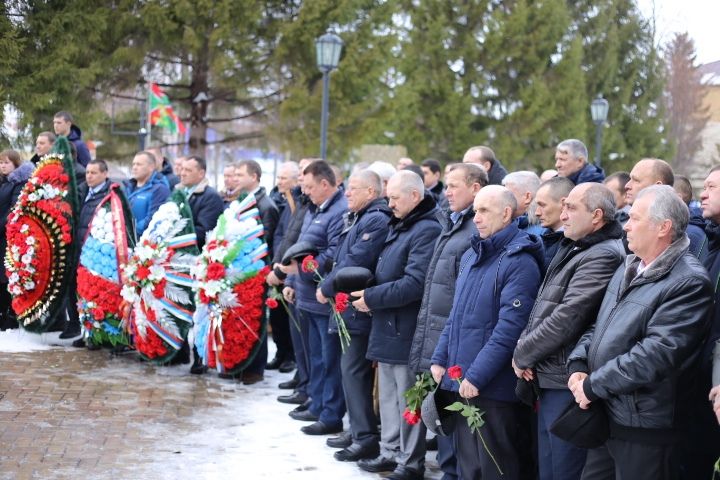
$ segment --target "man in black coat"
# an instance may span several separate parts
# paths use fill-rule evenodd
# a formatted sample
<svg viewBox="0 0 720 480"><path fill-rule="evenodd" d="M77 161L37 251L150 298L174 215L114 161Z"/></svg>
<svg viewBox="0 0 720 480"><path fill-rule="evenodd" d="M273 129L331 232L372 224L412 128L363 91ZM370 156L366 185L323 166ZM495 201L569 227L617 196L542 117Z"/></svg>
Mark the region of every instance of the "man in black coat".
<svg viewBox="0 0 720 480"><path fill-rule="evenodd" d="M340 239L340 245L334 257L334 267L318 287L316 296L319 303L327 303L329 298L334 298L337 293L333 284L337 271L341 268L355 266L374 271L388 231L388 222L392 214L384 199L380 197L382 190L382 182L378 174L369 170L361 170L350 177L345 194L349 209ZM365 458L375 458L379 452L379 438L377 418L374 411L373 399L374 373L372 362L366 359L371 320L369 314L349 308L342 315L351 339L341 358L341 368L342 382L349 419L352 442L350 446L334 454L335 459L342 461L355 461ZM331 332L338 334L338 325L332 319L329 326Z"/></svg>
<svg viewBox="0 0 720 480"><path fill-rule="evenodd" d="M200 250L204 246L207 233L215 227L218 219L224 209L224 205L222 199L216 190L210 186L206 176L206 161L200 156L190 156L184 160L180 177L180 183L175 187L181 189L187 196L189 205L193 215L193 221L197 238L197 245Z"/></svg>
<svg viewBox="0 0 720 480"><path fill-rule="evenodd" d="M357 466L366 471L373 472L394 471L388 478L395 480L422 479L424 474L425 440L425 425L409 425L401 419L406 404L402 399L403 393L414 384L415 375L408 366L409 354L421 302L424 282L435 242L441 231L437 216L438 211L433 197L426 192L422 179L413 172L402 170L393 175L387 185L389 205L393 212L389 232L375 270L376 285L351 294L359 299L352 303L358 311L373 313L367 358L378 363L381 420L382 424L380 455L376 458L360 460Z"/></svg>
<svg viewBox="0 0 720 480"><path fill-rule="evenodd" d="M483 168L488 173L488 180L490 185L501 185L503 179L508 173L506 169L496 157L493 150L486 146L476 146L471 148L464 154L463 163L472 163L477 164Z"/></svg>
<svg viewBox="0 0 720 480"><path fill-rule="evenodd" d="M260 186L262 167L254 160L242 160L235 165L235 182L242 193L254 195L264 230L263 237L268 246L268 255L265 260L269 263L272 258L274 233L279 219L279 213L276 206L266 193L265 187ZM267 340L264 340L261 347L256 356L243 373L243 383L247 385L263 380L268 351L267 346ZM284 351L279 353L284 357L288 353Z"/></svg>
<svg viewBox="0 0 720 480"><path fill-rule="evenodd" d="M85 172L86 181L78 186L78 193L79 213L76 225L75 236L75 267L77 267L82 247L96 208L109 191L110 182L108 178L108 165L102 160L92 160L87 166ZM77 303L77 293L76 276L74 272L70 277L71 286L68 290L70 294L70 298L67 304L68 323L60 338L73 338L81 333ZM85 341L81 338L74 341L72 346L80 348L85 346ZM95 347L87 345L91 348Z"/></svg>
<svg viewBox="0 0 720 480"><path fill-rule="evenodd" d="M629 247L633 252L614 274L606 290L596 322L580 340L568 358L568 367L571 374L568 385L580 407L586 410L592 402L603 401L609 418L610 435L604 446L588 451L583 479L607 478L607 472L615 472L617 478L639 480L677 479L675 449L681 432L693 412L688 411L688 388L692 383L702 345L708 330L708 314L712 306L713 288L704 268L688 251L690 242L685 232L689 217L687 207L669 185L647 187L636 197L625 225Z"/></svg>
<svg viewBox="0 0 720 480"><path fill-rule="evenodd" d="M541 236L544 248L545 262L544 268L547 269L558 250L560 243L564 237L563 230L563 223L561 219L561 213L563 206L563 202L575 185L572 181L564 177L554 177L544 182L537 191L535 198L535 215L538 219L541 225L545 230Z"/></svg>
<svg viewBox="0 0 720 480"><path fill-rule="evenodd" d="M549 428L574 398L567 388L568 374L564 360L584 332L594 321L608 283L625 256L621 240L622 230L615 218L615 202L611 191L599 183L583 183L572 189L565 200L561 216L564 238L557 254L551 262L537 296L527 326L519 338L514 353L513 367L518 378L529 382L537 378L539 387L538 436L540 479L567 480L578 480L585 464L586 450L574 446L550 433ZM560 177L549 180L571 182L565 178Z"/></svg>
<svg viewBox="0 0 720 480"><path fill-rule="evenodd" d="M422 301L411 347L408 367L415 373L427 372L430 368L430 361L451 310L460 263L463 254L470 246L470 238L477 231L473 222L473 203L476 193L488 184L487 173L477 165L468 163L452 164L446 177L447 189L445 194L449 207L442 224L442 232L435 245L425 281ZM438 462L447 480L458 478L455 465L455 458L451 438L438 435Z"/></svg>

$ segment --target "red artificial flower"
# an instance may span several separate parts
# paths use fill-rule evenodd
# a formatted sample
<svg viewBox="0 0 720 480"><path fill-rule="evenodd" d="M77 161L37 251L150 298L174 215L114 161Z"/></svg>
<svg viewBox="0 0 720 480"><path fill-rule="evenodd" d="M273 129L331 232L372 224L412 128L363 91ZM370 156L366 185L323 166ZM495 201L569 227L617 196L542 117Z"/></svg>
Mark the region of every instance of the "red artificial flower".
<svg viewBox="0 0 720 480"><path fill-rule="evenodd" d="M211 262L207 268L207 274L206 276L208 280L218 280L222 279L225 275L225 266L220 262Z"/></svg>
<svg viewBox="0 0 720 480"><path fill-rule="evenodd" d="M137 278L142 281L142 280L146 280L149 276L150 275L150 271L148 267L144 266L139 266L136 272L136 274Z"/></svg>
<svg viewBox="0 0 720 480"><path fill-rule="evenodd" d="M105 312L100 308L94 308L92 312L95 320L99 321L103 320L105 316Z"/></svg>
<svg viewBox="0 0 720 480"><path fill-rule="evenodd" d="M318 269L319 265L318 263L312 255L309 255L303 258L302 264L302 268L303 272L310 273L314 272Z"/></svg>
<svg viewBox="0 0 720 480"><path fill-rule="evenodd" d="M403 413L403 417L408 425L413 425L418 424L421 418L418 410L412 411L410 411L407 407Z"/></svg>
<svg viewBox="0 0 720 480"><path fill-rule="evenodd" d="M345 293L341 292L336 294L335 299L335 305L337 312L341 314L345 312L348 307L349 303L349 295Z"/></svg>
<svg viewBox="0 0 720 480"><path fill-rule="evenodd" d="M455 380L462 378L462 369L459 365L455 365L450 367L447 369L447 374L450 379Z"/></svg>
<svg viewBox="0 0 720 480"><path fill-rule="evenodd" d="M153 291L153 295L154 297L159 299L164 297L165 293L165 287L167 282L164 278L154 286Z"/></svg>
<svg viewBox="0 0 720 480"><path fill-rule="evenodd" d="M204 304L208 304L213 300L206 294L204 289L199 289L198 295L199 295L200 302Z"/></svg>
<svg viewBox="0 0 720 480"><path fill-rule="evenodd" d="M267 298L265 303L270 309L274 309L278 307L279 303L278 302L275 298Z"/></svg>

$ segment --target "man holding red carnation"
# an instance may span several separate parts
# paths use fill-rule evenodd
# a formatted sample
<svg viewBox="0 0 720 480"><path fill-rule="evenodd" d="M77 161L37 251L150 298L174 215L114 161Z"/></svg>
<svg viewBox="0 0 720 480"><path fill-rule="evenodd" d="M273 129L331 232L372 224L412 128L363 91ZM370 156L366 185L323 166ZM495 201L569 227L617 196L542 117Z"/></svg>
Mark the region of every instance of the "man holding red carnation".
<svg viewBox="0 0 720 480"><path fill-rule="evenodd" d="M441 388L454 392L485 413L482 433L487 444L486 449L480 435L476 435L465 417L459 418L452 436L457 458L458 475L464 479L535 479L535 474L530 456L530 410L519 403L515 395L516 380L511 365L513 351L519 337L525 327L540 284L544 256L540 239L519 229L513 218L517 201L509 190L502 186L490 185L480 190L474 200L474 224L479 232L471 237L471 246L462 257L451 312L431 360L431 372L436 382L441 382ZM446 372L446 368L455 365L461 368ZM463 372L465 377L459 382L450 377L458 379Z"/></svg>

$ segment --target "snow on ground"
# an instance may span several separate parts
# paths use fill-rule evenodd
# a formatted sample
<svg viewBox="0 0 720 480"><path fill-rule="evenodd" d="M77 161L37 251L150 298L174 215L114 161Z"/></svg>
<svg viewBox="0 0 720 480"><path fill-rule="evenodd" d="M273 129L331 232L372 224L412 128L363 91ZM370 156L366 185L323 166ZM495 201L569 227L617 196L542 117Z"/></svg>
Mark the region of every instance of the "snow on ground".
<svg viewBox="0 0 720 480"><path fill-rule="evenodd" d="M52 332L40 334L30 333L20 329L12 329L10 330L0 331L0 352L16 353L21 352L28 352L52 349L61 344L71 343L71 341L63 340L58 339L60 332Z"/></svg>

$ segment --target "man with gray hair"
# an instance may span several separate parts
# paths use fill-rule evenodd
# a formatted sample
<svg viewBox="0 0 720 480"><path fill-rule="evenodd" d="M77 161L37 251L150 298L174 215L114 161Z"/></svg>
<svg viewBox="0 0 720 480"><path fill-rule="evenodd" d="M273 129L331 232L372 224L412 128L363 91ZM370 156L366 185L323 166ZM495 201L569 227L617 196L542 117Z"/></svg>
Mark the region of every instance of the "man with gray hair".
<svg viewBox="0 0 720 480"><path fill-rule="evenodd" d="M408 359L422 297L424 283L435 242L441 231L437 216L436 204L431 194L426 191L422 179L413 172L402 170L393 175L387 185L388 202L394 216L389 222L389 231L375 269L375 285L351 294L359 299L352 303L359 312L372 312L372 318L367 356L369 360L378 362L378 377L380 397L380 414L382 424L380 454L377 458L360 460L357 466L366 471L373 472L394 471L388 478L395 480L423 479L425 454L425 428L421 424L409 425L402 420L405 407L404 392L414 384L415 376L408 366Z"/></svg>
<svg viewBox="0 0 720 480"><path fill-rule="evenodd" d="M507 174L502 181L502 185L512 192L516 199L517 207L513 215L517 220L520 229L538 235L542 235L542 229L539 225L531 223L528 214L528 210L533 201L537 191L541 183L539 178L534 172L528 171L518 171Z"/></svg>
<svg viewBox="0 0 720 480"><path fill-rule="evenodd" d="M586 146L582 141L575 139L568 139L561 142L556 148L555 159L556 161L555 166L560 176L569 178L573 183L578 184L586 182L595 182L602 183L605 177L603 170L599 167L587 162L588 158L588 152Z"/></svg>
<svg viewBox="0 0 720 480"><path fill-rule="evenodd" d="M376 161L371 163L368 169L374 172L379 175L383 183L383 190L381 196L383 198L387 198L387 194L386 190L388 182L392 176L396 173L395 167L391 164L387 162L380 161Z"/></svg>
<svg viewBox="0 0 720 480"><path fill-rule="evenodd" d="M389 230L388 222L392 213L385 200L381 198L382 184L380 177L370 170L362 170L351 175L344 193L348 203L348 212L345 218L345 225L340 235L339 246L334 258L334 267L318 286L315 298L324 305L338 293L335 289L334 281L337 271L345 267L362 267L374 271ZM375 458L379 453L379 440L378 423L373 403L374 372L371 361L366 358L372 319L367 313L350 308L341 313L351 340L344 350L340 363L342 382L350 425L351 444L333 455L338 461L356 461L366 458ZM338 324L332 320L328 329L338 335Z"/></svg>
<svg viewBox="0 0 720 480"><path fill-rule="evenodd" d="M567 195L560 215L564 237L559 250L550 263L533 308L529 321L514 350L513 367L523 390L533 392L531 381L538 387L538 453L540 480L579 480L584 465L587 451L571 444L550 433L549 428L573 399L571 392L567 389L568 371L564 361L584 332L594 321L608 283L625 256L621 240L622 228L615 218L615 205L612 192L600 183L584 183L577 186ZM535 404L534 395L528 399L530 404ZM569 180L561 178L552 180Z"/></svg>
<svg viewBox="0 0 720 480"><path fill-rule="evenodd" d="M520 230L512 216L518 205L514 196L506 187L490 185L481 189L474 199L474 222L477 232L471 239L471 246L462 257L451 311L431 360L431 373L442 389L454 392L474 406L487 413L482 430L487 447L472 430L459 412L453 437L459 477L465 479L520 479L534 477L530 455L530 410L518 402L515 392L516 380L510 367L513 349L526 325L541 281L544 258L540 239ZM462 381L444 374L448 368L458 366L462 369Z"/></svg>
<svg viewBox="0 0 720 480"><path fill-rule="evenodd" d="M624 227L632 254L616 271L609 283L595 324L583 336L567 360L570 374L568 385L580 407L585 409L602 399L610 421L610 435L603 447L589 450L582 478L607 478L607 472L615 472L617 478L640 480L675 479L677 475L674 451L680 432L692 413L688 411L687 392L708 326L708 313L712 303L713 289L704 267L688 252L689 240L685 232L688 220L688 208L669 185L646 187L636 198Z"/></svg>

